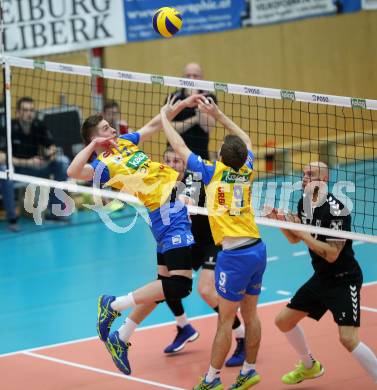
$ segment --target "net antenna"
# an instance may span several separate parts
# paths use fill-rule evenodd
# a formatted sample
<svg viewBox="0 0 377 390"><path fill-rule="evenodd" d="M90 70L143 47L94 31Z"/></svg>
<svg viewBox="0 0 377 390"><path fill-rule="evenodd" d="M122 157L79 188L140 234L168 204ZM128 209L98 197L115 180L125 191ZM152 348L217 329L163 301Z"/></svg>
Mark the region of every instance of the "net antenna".
<svg viewBox="0 0 377 390"><path fill-rule="evenodd" d="M243 85L148 74L109 69L102 69L6 56L4 60L7 127L8 176L12 180L57 188L73 193L86 192L97 196L99 190L75 183L41 178L13 171L12 157L16 151L12 151L11 114L14 102L24 96L32 96L39 111L53 113L54 109L65 110L80 109L80 118L84 118L98 111L98 107L94 107L92 96L92 78L100 76L105 80L106 99L118 102L120 109L120 119L125 119L131 129L139 129L159 112L168 94L183 88L199 90L216 95L218 104L225 113L251 135L255 157L254 165L255 175L252 194L257 223L261 225L298 230L312 233L377 243L377 185L376 180L377 160L377 101L373 100ZM352 210L352 232L334 230L321 227L268 219L263 212L265 205L283 209L295 213L298 200L301 196L301 170L311 161L324 161L330 168L329 192L338 193L337 198ZM143 150L155 161L161 161L166 147L166 138L161 131L142 145ZM76 136L80 133L76 123L67 124L66 128L53 133L56 145L71 143L72 156L78 151ZM214 156L221 144L225 133L223 127L215 127L210 132L209 150ZM108 191L105 196L134 204L141 204L129 194ZM65 107L56 107L62 92L68 97ZM193 211L205 215L207 210L198 208Z"/></svg>

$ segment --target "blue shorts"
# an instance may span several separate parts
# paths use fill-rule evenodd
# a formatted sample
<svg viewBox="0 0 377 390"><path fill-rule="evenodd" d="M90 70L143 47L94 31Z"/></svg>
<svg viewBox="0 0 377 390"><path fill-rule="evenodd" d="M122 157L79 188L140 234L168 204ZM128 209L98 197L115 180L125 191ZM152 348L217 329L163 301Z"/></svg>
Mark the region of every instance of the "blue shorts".
<svg viewBox="0 0 377 390"><path fill-rule="evenodd" d="M266 261L267 257L265 244L260 241L253 245L230 250L223 250L218 253L215 271L215 284L217 292L221 297L231 301L241 301L245 294L254 295L259 295L261 291L263 275L266 267Z"/></svg>
<svg viewBox="0 0 377 390"><path fill-rule="evenodd" d="M149 213L149 215L152 224L151 229L157 243L157 253L164 253L169 250L176 248L184 247L193 245L195 243L191 230L191 222L188 216L188 212L186 206L182 207L179 211L175 211L171 206L169 213L169 204L167 204L163 207Z"/></svg>

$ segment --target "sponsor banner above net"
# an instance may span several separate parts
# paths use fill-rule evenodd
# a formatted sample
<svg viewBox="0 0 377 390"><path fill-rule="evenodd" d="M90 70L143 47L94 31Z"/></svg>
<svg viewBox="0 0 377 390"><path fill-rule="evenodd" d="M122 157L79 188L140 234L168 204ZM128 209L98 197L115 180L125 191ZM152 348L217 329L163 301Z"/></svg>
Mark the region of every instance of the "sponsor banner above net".
<svg viewBox="0 0 377 390"><path fill-rule="evenodd" d="M247 24L256 25L268 24L287 21L289 20L310 17L320 15L331 14L337 12L337 8L333 1L334 0L250 0L251 5L250 14L250 20L243 22Z"/></svg>
<svg viewBox="0 0 377 390"><path fill-rule="evenodd" d="M284 90L237 84L216 82L203 80L196 80L134 72L66 64L47 61L28 59L8 56L10 57L5 57L6 64L17 67L33 69L38 69L61 73L72 73L90 77L91 76L99 76L112 79L125 80L136 83L153 84L169 87L185 88L219 93L223 93L253 96L257 98L269 98L283 100L322 104L360 109L366 109L377 110L377 100L340 96L289 90Z"/></svg>
<svg viewBox="0 0 377 390"><path fill-rule="evenodd" d="M123 0L83 1L71 0L60 1L42 0L37 1L27 0L22 1L16 0L3 1L4 41L4 47L7 54L19 56L37 56L58 53L124 43L126 42L124 19Z"/></svg>

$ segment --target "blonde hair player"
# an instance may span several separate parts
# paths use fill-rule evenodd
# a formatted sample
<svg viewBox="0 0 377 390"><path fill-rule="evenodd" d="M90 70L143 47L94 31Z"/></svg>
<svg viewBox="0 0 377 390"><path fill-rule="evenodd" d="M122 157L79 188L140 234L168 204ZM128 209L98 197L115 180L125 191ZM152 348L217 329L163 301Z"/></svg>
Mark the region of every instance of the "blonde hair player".
<svg viewBox="0 0 377 390"><path fill-rule="evenodd" d="M176 181L178 173L168 166L152 161L137 145L150 137L162 127L160 114L136 132L116 137L116 130L100 115L92 115L85 120L82 127L82 135L87 146L77 154L68 169L68 175L76 179L100 181L102 183L135 195L148 210L152 231L157 243L157 252L158 272L157 279L123 296L101 295L98 301L98 311L97 330L99 337L104 343L118 369L126 375L132 373L128 358L129 340L139 323L156 308L158 303L165 299L183 298L191 293L192 283L192 268L190 247L193 243L191 224L188 218L187 210L184 205L178 210L171 210L169 198ZM197 104L197 96L193 95L177 104L165 113L171 118L181 110ZM134 308L119 330L110 333L111 324L127 308Z"/></svg>

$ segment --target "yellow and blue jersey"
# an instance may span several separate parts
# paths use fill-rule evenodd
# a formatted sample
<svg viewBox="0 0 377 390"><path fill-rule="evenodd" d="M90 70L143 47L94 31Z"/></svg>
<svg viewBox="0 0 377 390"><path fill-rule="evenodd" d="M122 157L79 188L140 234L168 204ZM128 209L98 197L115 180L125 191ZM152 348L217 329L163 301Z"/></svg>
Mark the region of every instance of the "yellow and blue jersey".
<svg viewBox="0 0 377 390"><path fill-rule="evenodd" d="M97 156L95 160L90 163L95 170L93 182L112 187L128 193L138 198L148 210L151 223L152 232L157 242L158 249L161 253L176 247L188 246L194 243L191 231L191 224L188 217L187 209L182 203L182 207L171 207L169 200L178 176L178 172L166 165L151 160L137 145L140 139L139 132L123 135L117 139L118 151L114 148L111 152L104 152Z"/></svg>
<svg viewBox="0 0 377 390"><path fill-rule="evenodd" d="M151 212L157 209L167 201L178 177L178 173L169 166L153 161L142 151L137 147L140 137L139 133L126 134L116 139L119 151L114 148L111 153L107 152L101 153L91 164L96 171L94 181L99 180L101 184L115 188L133 195L139 199L144 205Z"/></svg>
<svg viewBox="0 0 377 390"><path fill-rule="evenodd" d="M187 165L188 169L201 173L203 182L206 188L207 206L211 231L216 245L220 245L225 237L241 237L260 238L259 232L255 222L254 213L251 200L251 185L253 178L253 163L254 157L252 152L248 150L248 155L246 163L237 171L236 171L219 161L211 162L206 160L202 160L201 157L192 153L189 157Z"/></svg>

